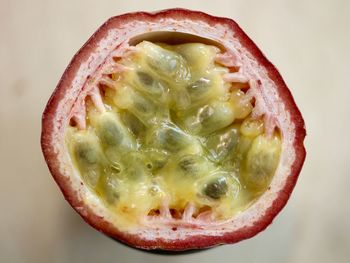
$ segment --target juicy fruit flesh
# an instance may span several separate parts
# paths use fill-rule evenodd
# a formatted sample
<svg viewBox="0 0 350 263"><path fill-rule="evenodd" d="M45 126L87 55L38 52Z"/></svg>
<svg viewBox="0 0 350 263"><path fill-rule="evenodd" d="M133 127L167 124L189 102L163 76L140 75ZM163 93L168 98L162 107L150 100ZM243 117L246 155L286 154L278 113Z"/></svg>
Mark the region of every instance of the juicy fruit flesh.
<svg viewBox="0 0 350 263"><path fill-rule="evenodd" d="M246 97L240 85L224 81L224 74L231 73L229 69L215 62L215 57L221 51L213 46L196 43L176 45L156 44L144 41L135 47L135 51L117 62L125 67L123 71L108 74L108 82L101 86L105 111L98 110L91 101L87 99L86 129L79 129L73 125L67 129L66 141L72 159L84 182L118 218L118 226L123 229L143 224L147 218L160 217L179 220L189 206L194 209L193 219L198 221L205 220L219 221L230 218L247 207L266 190L277 167L281 148L280 136L276 130L272 136L264 135L264 121L252 117L253 102Z"/></svg>

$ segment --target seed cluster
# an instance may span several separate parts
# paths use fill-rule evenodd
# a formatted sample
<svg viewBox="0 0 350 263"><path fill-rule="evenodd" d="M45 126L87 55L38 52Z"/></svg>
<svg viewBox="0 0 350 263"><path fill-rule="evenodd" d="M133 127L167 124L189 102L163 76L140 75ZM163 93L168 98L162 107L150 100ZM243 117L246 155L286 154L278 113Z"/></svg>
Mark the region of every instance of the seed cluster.
<svg viewBox="0 0 350 263"><path fill-rule="evenodd" d="M172 46L144 41L137 45L133 54L118 61L128 70L111 74L107 83L101 86L106 111L102 112L87 101L87 127L83 131L71 126L67 132L67 143L73 161L80 173L84 182L117 214L134 223L156 211L166 208L181 214L189 203L195 206L194 217L200 217L200 212L203 207L209 207L213 217L219 220L227 218L246 206L266 189L277 166L280 152L280 139L277 133L268 139L264 134L264 125L261 119L253 119L250 115L254 104L245 97L244 89L250 86L225 82L223 76L230 70L215 62L215 57L220 51L217 47L196 43L191 43Z"/></svg>

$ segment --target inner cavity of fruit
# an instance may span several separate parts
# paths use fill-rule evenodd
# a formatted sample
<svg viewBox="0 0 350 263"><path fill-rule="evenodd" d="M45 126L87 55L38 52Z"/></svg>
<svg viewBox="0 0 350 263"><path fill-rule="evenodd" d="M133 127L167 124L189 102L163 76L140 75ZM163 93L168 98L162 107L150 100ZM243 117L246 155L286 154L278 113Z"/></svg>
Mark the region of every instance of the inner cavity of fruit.
<svg viewBox="0 0 350 263"><path fill-rule="evenodd" d="M127 52L124 56L115 58L114 65L100 76L97 87L84 87L90 89L85 98L73 108L71 121L66 133L66 143L72 160L84 183L118 219L116 223L121 229L159 221L170 226L192 224L224 221L247 208L267 189L276 170L281 150L280 132L276 127L268 134L263 116L253 115L255 103L254 97L248 95L252 84L243 75L236 66L227 63L221 50L214 46L200 43L190 43L175 45L142 41Z"/></svg>

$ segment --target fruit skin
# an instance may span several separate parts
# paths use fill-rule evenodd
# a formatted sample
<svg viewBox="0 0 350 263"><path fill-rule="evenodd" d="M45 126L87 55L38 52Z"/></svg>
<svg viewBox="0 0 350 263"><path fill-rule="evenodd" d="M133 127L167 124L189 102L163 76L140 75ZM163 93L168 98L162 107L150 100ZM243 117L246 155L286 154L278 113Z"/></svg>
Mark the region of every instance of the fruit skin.
<svg viewBox="0 0 350 263"><path fill-rule="evenodd" d="M306 155L303 141L306 134L303 119L288 88L277 70L265 57L253 42L232 19L211 16L201 12L182 9L169 9L153 13L139 12L126 14L110 18L107 22L103 24L75 55L62 76L44 111L42 118L42 124L41 145L46 162L52 175L69 203L82 217L88 223L96 229L115 239L119 240L131 246L148 250L153 249L171 250L176 251L205 248L223 244L234 243L252 237L266 228L286 204L296 183ZM62 143L62 138L58 138L54 130L59 130L62 137L68 117L61 113L60 102L66 96L77 73L81 63L85 61L106 35L109 29L123 25L127 21L137 20L150 21L162 18L182 18L203 21L211 25L218 24L228 26L243 47L249 51L259 64L267 70L269 78L274 82L278 95L284 103L284 109L288 111L295 130L295 136L293 140L293 148L296 158L290 168L290 172L285 181L284 187L279 191L278 196L272 204L255 223L221 235L209 236L200 234L177 240L169 240L162 238L144 239L137 235L120 231L102 216L97 215L79 196L79 190L73 187L71 178L65 174L66 170L61 167L61 156L57 149L61 147L57 142ZM72 171L72 167L68 167L67 171ZM58 122L56 116L60 116Z"/></svg>

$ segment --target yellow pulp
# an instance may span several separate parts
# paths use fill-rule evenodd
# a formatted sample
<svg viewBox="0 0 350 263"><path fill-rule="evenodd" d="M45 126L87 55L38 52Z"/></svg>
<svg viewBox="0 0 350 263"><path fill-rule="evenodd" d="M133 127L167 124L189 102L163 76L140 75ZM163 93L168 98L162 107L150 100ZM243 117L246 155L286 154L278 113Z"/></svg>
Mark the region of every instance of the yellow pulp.
<svg viewBox="0 0 350 263"><path fill-rule="evenodd" d="M245 93L235 86L223 81L223 75L230 70L215 63L214 58L220 51L217 47L196 43L191 43L171 46L144 41L136 46L137 51L117 62L129 68L126 72L115 73L110 76L111 84L103 89L103 100L107 111L102 113L95 108L91 102L87 101L87 130L79 130L75 127L69 127L66 137L67 146L75 166L79 171L83 181L105 204L118 218L119 227L126 228L137 226L147 215L157 215L162 206L168 206L176 219L180 218L187 204L192 203L196 209L194 217L204 211L210 210L216 220L224 220L243 210L267 188L278 164L281 147L280 139L277 132L269 139L264 134L264 122L259 119L252 119L250 115L253 105L245 99Z"/></svg>

